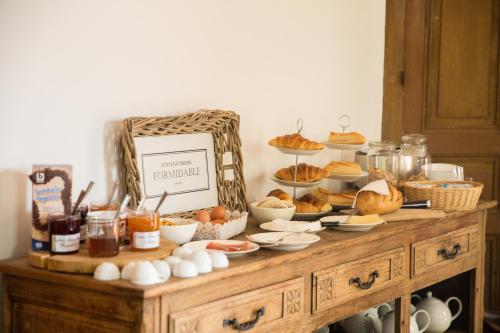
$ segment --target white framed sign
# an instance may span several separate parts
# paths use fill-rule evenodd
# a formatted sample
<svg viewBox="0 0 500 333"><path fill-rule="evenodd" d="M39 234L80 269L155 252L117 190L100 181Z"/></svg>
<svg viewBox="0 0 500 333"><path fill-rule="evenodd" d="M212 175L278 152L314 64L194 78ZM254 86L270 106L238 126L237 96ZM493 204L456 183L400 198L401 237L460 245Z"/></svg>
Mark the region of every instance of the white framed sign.
<svg viewBox="0 0 500 333"><path fill-rule="evenodd" d="M136 158L139 175L141 180L140 184L141 198L145 198L145 207L153 209L165 190L169 195L160 210L161 214L168 214L206 208L218 205L218 196L216 178L216 169L213 133L194 133L192 134L179 134L133 138L136 151Z"/></svg>

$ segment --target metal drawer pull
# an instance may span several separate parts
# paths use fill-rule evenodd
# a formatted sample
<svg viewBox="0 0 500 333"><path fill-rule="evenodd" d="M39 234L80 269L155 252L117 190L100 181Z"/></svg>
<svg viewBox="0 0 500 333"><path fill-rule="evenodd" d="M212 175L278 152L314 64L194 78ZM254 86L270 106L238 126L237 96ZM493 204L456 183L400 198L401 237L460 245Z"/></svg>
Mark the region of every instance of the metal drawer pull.
<svg viewBox="0 0 500 333"><path fill-rule="evenodd" d="M224 319L223 322L223 327L230 326L235 330L242 331L250 330L251 329L256 325L259 320L259 318L263 316L265 313L265 307L262 307L257 310L257 313L255 319L242 323L238 323L238 321L236 318L232 319Z"/></svg>
<svg viewBox="0 0 500 333"><path fill-rule="evenodd" d="M361 282L361 280L359 277L351 278L349 281L349 285L355 284L356 285L361 289L367 289L371 288L374 284L377 277L378 279L379 275L378 271L373 271L370 276L370 280L366 282Z"/></svg>
<svg viewBox="0 0 500 333"><path fill-rule="evenodd" d="M443 257L446 259L454 259L458 253L461 249L461 245L458 243L453 246L453 250L450 252L448 252L446 248L439 249L437 253L438 255Z"/></svg>

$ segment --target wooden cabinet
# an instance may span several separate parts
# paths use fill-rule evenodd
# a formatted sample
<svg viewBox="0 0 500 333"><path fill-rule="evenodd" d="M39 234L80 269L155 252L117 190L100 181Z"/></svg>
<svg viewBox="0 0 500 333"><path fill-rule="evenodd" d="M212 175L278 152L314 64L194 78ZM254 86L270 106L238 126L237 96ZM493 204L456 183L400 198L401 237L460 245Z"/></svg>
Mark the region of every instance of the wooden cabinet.
<svg viewBox="0 0 500 333"><path fill-rule="evenodd" d="M3 333L57 332L62 333L88 332L107 333L125 332L136 333L178 333L237 332L238 324L244 324L252 332L309 332L378 304L396 299L396 332L409 332L408 322L411 293L452 277L464 277L457 280L468 305L461 322L470 324L461 332L481 332L483 294L484 252L486 209L493 207L496 202L483 202L475 211L450 213L445 218L395 222L378 226L369 232L361 233L338 232L327 230L320 232L321 241L301 251L285 252L262 250L247 256L231 259L229 268L189 279L170 278L168 282L150 286L137 286L123 280L107 282L98 281L89 276L49 272L31 267L25 259L19 259L0 263L0 270L3 274ZM442 249L451 257L456 243L461 246L452 260L437 254ZM259 232L257 224L249 220L247 233ZM417 252L426 250L422 264L418 264Z"/></svg>
<svg viewBox="0 0 500 333"><path fill-rule="evenodd" d="M313 273L313 312L320 311L348 301L352 301L361 297L365 297L373 292L382 289L399 282L405 277L408 265L405 257L403 248L397 249L366 257L355 261L333 267Z"/></svg>

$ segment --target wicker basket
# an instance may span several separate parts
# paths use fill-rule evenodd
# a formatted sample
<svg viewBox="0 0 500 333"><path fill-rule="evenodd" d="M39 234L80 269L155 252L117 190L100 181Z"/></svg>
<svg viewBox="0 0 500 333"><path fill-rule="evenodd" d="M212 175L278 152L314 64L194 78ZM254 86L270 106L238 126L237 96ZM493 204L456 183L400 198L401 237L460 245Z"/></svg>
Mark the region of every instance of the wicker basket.
<svg viewBox="0 0 500 333"><path fill-rule="evenodd" d="M413 181L404 184L405 195L406 195L408 201L427 200L431 200L432 209L448 210L470 210L475 208L476 206L484 186L482 183L470 181ZM417 185L437 185L439 184L470 184L474 186L470 188L444 188L440 187L426 188L420 187Z"/></svg>

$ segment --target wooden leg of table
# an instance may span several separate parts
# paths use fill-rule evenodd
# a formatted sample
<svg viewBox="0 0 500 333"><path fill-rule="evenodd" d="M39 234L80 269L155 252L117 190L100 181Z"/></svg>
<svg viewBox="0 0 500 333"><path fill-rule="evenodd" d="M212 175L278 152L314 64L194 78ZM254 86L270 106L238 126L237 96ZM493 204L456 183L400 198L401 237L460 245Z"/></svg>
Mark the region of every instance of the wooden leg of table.
<svg viewBox="0 0 500 333"><path fill-rule="evenodd" d="M482 332L483 327L484 307L484 270L485 238L485 232L487 212L483 210L481 221L479 224L480 240L480 244L478 256L478 261L475 269L470 272L470 293L469 300L470 298L469 321L469 332L476 332L474 333Z"/></svg>
<svg viewBox="0 0 500 333"><path fill-rule="evenodd" d="M2 324L3 332L6 333L10 333L11 331L11 305L9 297L7 291L7 278L4 274L2 284L3 282L2 289L2 305L3 309L2 316L3 316L2 320Z"/></svg>
<svg viewBox="0 0 500 333"><path fill-rule="evenodd" d="M395 304L396 315L395 326L396 324L395 331L397 333L410 333L410 312L411 296L407 294L401 297L396 299Z"/></svg>

